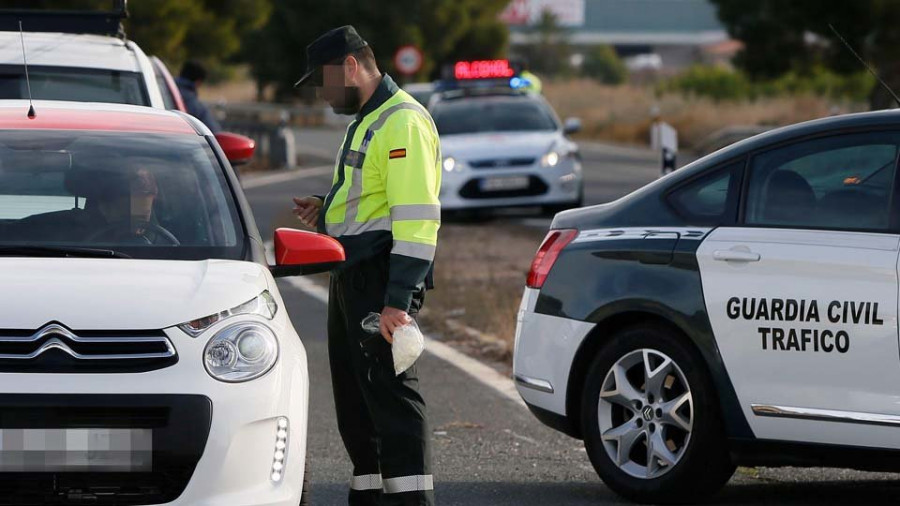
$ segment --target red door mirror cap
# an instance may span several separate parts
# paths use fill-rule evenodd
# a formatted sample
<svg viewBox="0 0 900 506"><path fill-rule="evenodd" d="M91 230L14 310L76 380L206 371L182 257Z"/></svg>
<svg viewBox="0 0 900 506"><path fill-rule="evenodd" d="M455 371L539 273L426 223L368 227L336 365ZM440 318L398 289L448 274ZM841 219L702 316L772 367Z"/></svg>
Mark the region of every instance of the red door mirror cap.
<svg viewBox="0 0 900 506"><path fill-rule="evenodd" d="M255 150L255 141L248 137L238 134L230 132L220 132L215 134L215 137L230 163L235 164L241 164L249 162L253 157Z"/></svg>
<svg viewBox="0 0 900 506"><path fill-rule="evenodd" d="M346 258L342 245L334 238L318 233L287 228L280 228L275 231L274 244L276 265L270 268L274 276L305 275L329 271L341 264Z"/></svg>

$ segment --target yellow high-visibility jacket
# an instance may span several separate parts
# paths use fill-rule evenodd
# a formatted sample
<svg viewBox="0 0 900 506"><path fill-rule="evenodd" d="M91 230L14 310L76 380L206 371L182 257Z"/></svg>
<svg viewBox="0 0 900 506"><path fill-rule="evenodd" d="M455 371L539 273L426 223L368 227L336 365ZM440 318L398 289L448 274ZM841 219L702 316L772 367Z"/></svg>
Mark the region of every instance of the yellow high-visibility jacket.
<svg viewBox="0 0 900 506"><path fill-rule="evenodd" d="M336 164L332 188L325 198L318 225L319 231L339 239L345 250L347 258L341 269L390 249L389 277L385 305L408 311L413 294L422 288L432 267L440 224L441 151L438 133L430 115L416 100L399 88L386 73L378 88L348 127Z"/></svg>

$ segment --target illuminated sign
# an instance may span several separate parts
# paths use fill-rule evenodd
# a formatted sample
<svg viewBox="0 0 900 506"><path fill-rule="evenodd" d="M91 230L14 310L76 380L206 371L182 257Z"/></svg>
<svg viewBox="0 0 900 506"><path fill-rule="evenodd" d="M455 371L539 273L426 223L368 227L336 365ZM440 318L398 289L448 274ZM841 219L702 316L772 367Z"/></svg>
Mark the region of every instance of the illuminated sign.
<svg viewBox="0 0 900 506"><path fill-rule="evenodd" d="M508 60L482 60L478 61L465 61L457 62L454 66L454 76L457 80L507 78L513 77L515 73Z"/></svg>

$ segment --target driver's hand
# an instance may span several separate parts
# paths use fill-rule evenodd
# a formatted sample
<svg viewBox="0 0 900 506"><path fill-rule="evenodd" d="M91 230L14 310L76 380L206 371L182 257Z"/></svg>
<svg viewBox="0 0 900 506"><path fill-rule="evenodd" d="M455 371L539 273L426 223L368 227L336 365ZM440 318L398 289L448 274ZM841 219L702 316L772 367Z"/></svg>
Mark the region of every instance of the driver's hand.
<svg viewBox="0 0 900 506"><path fill-rule="evenodd" d="M320 198L312 196L300 198L294 197L293 200L295 204L293 212L300 220L305 225L312 228L315 228L317 224L320 210L323 206L323 202Z"/></svg>

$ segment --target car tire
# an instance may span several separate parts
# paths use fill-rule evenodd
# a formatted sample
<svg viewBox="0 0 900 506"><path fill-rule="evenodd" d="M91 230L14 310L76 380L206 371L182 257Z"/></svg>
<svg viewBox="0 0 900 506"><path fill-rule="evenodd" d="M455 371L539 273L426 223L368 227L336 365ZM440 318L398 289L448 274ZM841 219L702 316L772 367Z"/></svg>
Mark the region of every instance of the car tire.
<svg viewBox="0 0 900 506"><path fill-rule="evenodd" d="M311 484L309 459L308 456L305 460L304 475L303 479L301 500L298 506L308 506L312 503L310 494L311 488Z"/></svg>
<svg viewBox="0 0 900 506"><path fill-rule="evenodd" d="M615 492L635 502L663 504L682 504L703 500L719 490L734 473L735 467L729 457L723 425L716 394L699 354L675 331L659 325L638 325L615 333L597 355L588 373L583 394L581 419L587 453L600 478Z"/></svg>

